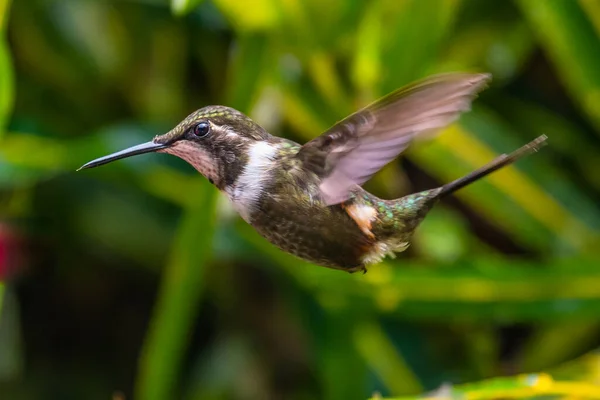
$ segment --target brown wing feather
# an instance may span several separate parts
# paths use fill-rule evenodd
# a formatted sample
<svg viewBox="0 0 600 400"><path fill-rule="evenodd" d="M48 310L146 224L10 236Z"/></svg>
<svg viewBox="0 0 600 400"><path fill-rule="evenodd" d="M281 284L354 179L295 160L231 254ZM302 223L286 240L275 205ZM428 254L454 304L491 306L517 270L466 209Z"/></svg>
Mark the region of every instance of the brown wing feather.
<svg viewBox="0 0 600 400"><path fill-rule="evenodd" d="M320 187L324 200L329 204L336 204L345 200L354 186L363 184L374 174L404 150L417 135L434 132L446 126L458 118L461 113L469 110L472 101L487 84L491 78L490 74L453 73L434 76L398 90L342 120L320 136L305 144L297 155L303 162L304 166L318 174L323 179Z"/></svg>

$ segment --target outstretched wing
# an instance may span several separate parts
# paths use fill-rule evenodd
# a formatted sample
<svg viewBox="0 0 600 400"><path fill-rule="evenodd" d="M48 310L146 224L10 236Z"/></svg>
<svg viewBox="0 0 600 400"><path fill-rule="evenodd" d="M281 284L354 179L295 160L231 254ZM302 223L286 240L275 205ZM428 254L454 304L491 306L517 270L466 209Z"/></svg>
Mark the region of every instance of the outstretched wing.
<svg viewBox="0 0 600 400"><path fill-rule="evenodd" d="M433 132L446 126L458 118L461 113L469 110L472 101L491 79L491 74L452 73L434 76L398 90L342 120L318 137L305 144L297 154L304 167L313 171L323 179L320 187L323 198L327 204L336 204L345 200L354 186L363 184L374 174L403 151L415 136Z"/></svg>

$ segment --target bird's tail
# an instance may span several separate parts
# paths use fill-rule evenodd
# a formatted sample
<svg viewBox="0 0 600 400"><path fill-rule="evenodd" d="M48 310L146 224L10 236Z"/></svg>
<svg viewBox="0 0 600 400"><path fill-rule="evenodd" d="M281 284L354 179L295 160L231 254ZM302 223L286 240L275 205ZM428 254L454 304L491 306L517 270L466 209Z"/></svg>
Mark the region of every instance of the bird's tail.
<svg viewBox="0 0 600 400"><path fill-rule="evenodd" d="M489 163L465 176L455 180L441 187L439 192L436 193L436 197L440 198L452 193L497 170L512 163L525 156L536 152L546 144L547 137L546 135L542 135L522 147L507 155L505 154L501 155Z"/></svg>

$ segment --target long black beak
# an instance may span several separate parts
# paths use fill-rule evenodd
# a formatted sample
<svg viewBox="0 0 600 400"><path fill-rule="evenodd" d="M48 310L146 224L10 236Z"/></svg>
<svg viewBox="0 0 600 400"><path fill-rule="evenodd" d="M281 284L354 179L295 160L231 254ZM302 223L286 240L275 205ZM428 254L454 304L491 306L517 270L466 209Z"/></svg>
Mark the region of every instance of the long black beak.
<svg viewBox="0 0 600 400"><path fill-rule="evenodd" d="M124 150L99 158L89 162L80 167L77 171L84 169L91 168L103 165L108 163L114 161L132 156L157 151L169 147L168 145L151 142L147 142L139 145L133 146Z"/></svg>

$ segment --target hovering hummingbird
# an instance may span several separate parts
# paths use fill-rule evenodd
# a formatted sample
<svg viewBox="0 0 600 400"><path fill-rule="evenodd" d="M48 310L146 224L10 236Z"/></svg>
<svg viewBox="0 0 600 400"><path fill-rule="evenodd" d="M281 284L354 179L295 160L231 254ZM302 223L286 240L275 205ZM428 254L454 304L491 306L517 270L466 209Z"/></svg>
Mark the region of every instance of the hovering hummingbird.
<svg viewBox="0 0 600 400"><path fill-rule="evenodd" d="M405 250L415 229L438 200L542 147L548 138L541 136L510 154L500 156L474 172L442 186L393 200L382 200L360 187L379 170L405 150L414 138L438 131L457 119L461 113L469 110L472 101L492 77L488 74L451 73L431 77L398 90L340 121L318 137L303 145L287 139L273 136L241 112L225 106L208 106L194 112L166 134L156 136L153 140L89 162L79 169L95 167L130 156L152 152L172 154L185 160L228 196L238 213L263 236L281 249L316 264L349 272L366 271L367 265L379 262L386 256Z"/></svg>

